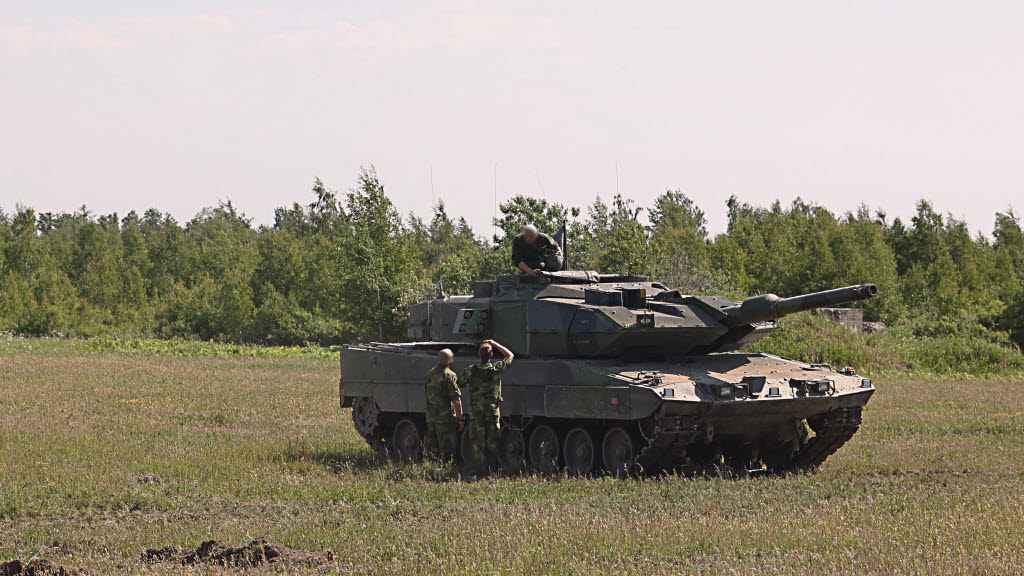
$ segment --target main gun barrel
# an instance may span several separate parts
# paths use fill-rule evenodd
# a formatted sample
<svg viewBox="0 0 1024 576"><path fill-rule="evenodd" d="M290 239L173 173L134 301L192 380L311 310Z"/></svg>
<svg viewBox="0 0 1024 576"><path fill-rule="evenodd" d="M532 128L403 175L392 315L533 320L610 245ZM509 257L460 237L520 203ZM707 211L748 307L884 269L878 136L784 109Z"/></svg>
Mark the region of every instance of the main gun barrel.
<svg viewBox="0 0 1024 576"><path fill-rule="evenodd" d="M770 321L797 312L832 306L839 304L867 299L875 296L879 290L875 284L863 284L786 298L781 298L773 294L768 294L750 298L737 305L721 310L727 315L726 324L732 326Z"/></svg>

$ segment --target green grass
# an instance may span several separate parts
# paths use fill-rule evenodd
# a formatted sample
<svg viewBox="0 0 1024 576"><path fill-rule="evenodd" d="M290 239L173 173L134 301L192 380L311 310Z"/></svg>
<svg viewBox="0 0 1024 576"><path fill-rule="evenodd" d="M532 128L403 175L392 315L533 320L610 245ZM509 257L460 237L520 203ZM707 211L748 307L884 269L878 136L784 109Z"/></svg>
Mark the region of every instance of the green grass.
<svg viewBox="0 0 1024 576"><path fill-rule="evenodd" d="M135 354L156 355L223 357L320 358L336 358L340 347L323 347L313 344L291 347L267 346L254 346L193 340L126 339L102 337L86 340L88 349L106 352L125 352Z"/></svg>
<svg viewBox="0 0 1024 576"><path fill-rule="evenodd" d="M337 405L337 366L333 357L294 355L177 355L173 353L101 351L87 341L0 339L0 560L38 554L103 574L194 574L176 566L145 567L137 558L143 548L170 545L194 546L209 537L241 544L258 536L307 550L334 550L351 573L550 574L1024 574L1024 475L1024 384L1008 380L880 379L860 433L814 475L738 479L572 479L531 476L462 482L455 471L433 465L401 465L375 457L353 430L348 412ZM137 482L146 472L158 476L160 483Z"/></svg>

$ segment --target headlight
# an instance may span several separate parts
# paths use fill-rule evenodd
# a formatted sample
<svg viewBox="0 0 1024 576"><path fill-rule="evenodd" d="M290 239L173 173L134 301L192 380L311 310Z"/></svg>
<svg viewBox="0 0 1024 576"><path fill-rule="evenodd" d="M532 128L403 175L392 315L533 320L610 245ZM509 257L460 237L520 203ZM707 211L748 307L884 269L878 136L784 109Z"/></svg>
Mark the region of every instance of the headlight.
<svg viewBox="0 0 1024 576"><path fill-rule="evenodd" d="M790 379L790 385L796 389L798 395L831 395L834 391L834 384L831 380L824 378L819 378L815 379Z"/></svg>
<svg viewBox="0 0 1024 576"><path fill-rule="evenodd" d="M865 378L861 380L861 388L872 388L873 386L871 379Z"/></svg>
<svg viewBox="0 0 1024 576"><path fill-rule="evenodd" d="M718 387L718 394L720 398L725 399L732 399L734 396L734 387L730 384L726 384Z"/></svg>

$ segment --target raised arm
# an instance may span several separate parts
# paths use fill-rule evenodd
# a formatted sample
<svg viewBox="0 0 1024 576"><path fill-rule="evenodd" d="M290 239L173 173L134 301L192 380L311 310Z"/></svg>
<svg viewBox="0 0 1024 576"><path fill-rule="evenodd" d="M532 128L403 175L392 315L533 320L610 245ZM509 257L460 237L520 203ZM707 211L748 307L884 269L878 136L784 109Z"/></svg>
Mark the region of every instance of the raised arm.
<svg viewBox="0 0 1024 576"><path fill-rule="evenodd" d="M507 348L501 344L493 340L487 340L484 342L491 345L493 349L497 350L504 358L511 362L514 358L514 354Z"/></svg>

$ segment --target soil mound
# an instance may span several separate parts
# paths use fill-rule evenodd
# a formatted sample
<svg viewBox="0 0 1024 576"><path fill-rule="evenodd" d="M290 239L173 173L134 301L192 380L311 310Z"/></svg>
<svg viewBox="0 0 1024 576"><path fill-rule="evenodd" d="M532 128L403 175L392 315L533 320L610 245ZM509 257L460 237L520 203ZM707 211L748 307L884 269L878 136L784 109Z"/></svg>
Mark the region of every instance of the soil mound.
<svg viewBox="0 0 1024 576"><path fill-rule="evenodd" d="M89 573L82 569L57 564L49 560L41 558L36 558L24 564L21 560L16 559L0 563L0 576L84 576Z"/></svg>
<svg viewBox="0 0 1024 576"><path fill-rule="evenodd" d="M256 567L274 563L313 566L325 566L334 563L335 559L333 552L309 552L270 542L264 538L258 538L243 546L230 545L216 540L205 541L196 549L171 546L147 549L140 554L143 561L149 563L173 562L186 566L200 564L210 564L237 567Z"/></svg>

